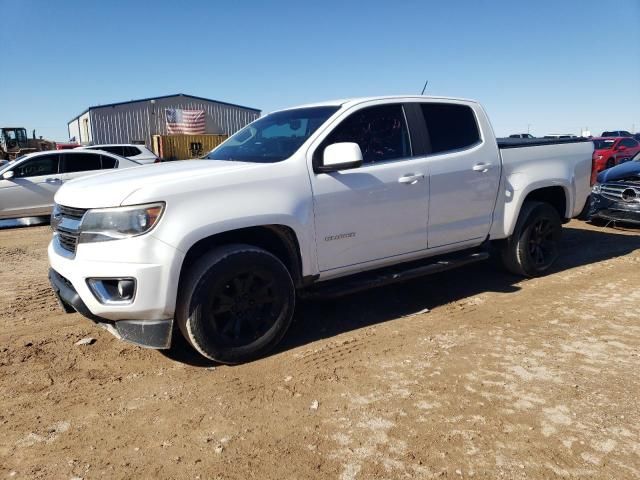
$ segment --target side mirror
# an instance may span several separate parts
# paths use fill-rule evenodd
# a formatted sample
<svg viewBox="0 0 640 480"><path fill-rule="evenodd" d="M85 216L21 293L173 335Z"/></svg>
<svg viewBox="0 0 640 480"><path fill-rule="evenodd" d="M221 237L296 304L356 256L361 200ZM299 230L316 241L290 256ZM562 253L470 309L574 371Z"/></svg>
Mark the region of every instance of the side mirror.
<svg viewBox="0 0 640 480"><path fill-rule="evenodd" d="M5 180L9 180L13 178L14 176L14 172L10 170L11 171L7 171L2 174L2 178Z"/></svg>
<svg viewBox="0 0 640 480"><path fill-rule="evenodd" d="M626 146L620 145L622 146L618 146L617 149L619 151L624 151L628 148Z"/></svg>
<svg viewBox="0 0 640 480"><path fill-rule="evenodd" d="M326 147L323 153L323 160L322 165L318 166L317 170L322 173L326 173L361 167L363 160L362 152L358 144L353 142L342 142L332 144Z"/></svg>

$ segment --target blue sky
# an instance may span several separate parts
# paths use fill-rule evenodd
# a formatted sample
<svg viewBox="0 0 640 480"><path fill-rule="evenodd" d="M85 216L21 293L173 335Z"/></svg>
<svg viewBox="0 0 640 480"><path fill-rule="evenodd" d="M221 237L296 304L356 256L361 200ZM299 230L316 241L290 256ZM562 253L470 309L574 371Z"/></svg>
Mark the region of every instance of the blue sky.
<svg viewBox="0 0 640 480"><path fill-rule="evenodd" d="M472 0L424 1L252 1L90 1L0 0L0 10L4 19L0 35L3 54L0 63L0 125L23 126L53 140L67 140L67 122L87 106L181 92L259 108L266 112L302 103L354 96L419 93L426 78L430 79L427 94L474 98L484 103L498 135L530 130L537 135L553 132L579 132L583 126L598 134L605 129L640 129L640 0L599 1L591 0L492 1Z"/></svg>

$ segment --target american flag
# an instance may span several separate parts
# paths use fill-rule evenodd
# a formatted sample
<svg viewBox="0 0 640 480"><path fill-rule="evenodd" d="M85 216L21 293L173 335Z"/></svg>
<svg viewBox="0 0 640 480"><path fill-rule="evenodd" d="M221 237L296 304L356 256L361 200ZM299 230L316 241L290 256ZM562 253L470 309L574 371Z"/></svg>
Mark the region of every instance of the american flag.
<svg viewBox="0 0 640 480"><path fill-rule="evenodd" d="M205 110L170 109L165 109L167 132L169 134L205 134L206 130L205 115Z"/></svg>

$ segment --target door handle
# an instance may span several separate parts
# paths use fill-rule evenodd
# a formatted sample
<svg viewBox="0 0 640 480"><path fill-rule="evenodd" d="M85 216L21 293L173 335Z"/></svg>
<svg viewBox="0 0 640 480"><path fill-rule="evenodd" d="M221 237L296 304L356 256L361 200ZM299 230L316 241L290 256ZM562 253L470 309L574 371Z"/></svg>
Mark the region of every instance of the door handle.
<svg viewBox="0 0 640 480"><path fill-rule="evenodd" d="M62 183L62 180L57 178L48 178L45 180L47 184L48 183L53 184Z"/></svg>
<svg viewBox="0 0 640 480"><path fill-rule="evenodd" d="M411 185L415 184L424 177L424 174L406 174L401 177L398 179L398 183Z"/></svg>
<svg viewBox="0 0 640 480"><path fill-rule="evenodd" d="M477 172L486 173L492 165L491 163L478 163L472 167L472 170Z"/></svg>

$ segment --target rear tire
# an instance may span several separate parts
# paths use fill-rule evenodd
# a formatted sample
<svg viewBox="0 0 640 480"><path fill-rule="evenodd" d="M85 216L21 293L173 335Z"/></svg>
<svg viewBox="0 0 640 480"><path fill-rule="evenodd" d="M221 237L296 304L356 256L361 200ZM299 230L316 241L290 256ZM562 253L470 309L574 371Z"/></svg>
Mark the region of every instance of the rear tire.
<svg viewBox="0 0 640 480"><path fill-rule="evenodd" d="M248 245L234 244L218 248L204 255L186 272L180 288L176 310L176 320L183 335L192 346L206 358L223 363L232 364L245 362L263 355L278 344L291 324L295 305L295 290L291 276L284 264L276 257L265 250Z"/></svg>
<svg viewBox="0 0 640 480"><path fill-rule="evenodd" d="M615 162L613 158L611 158L607 160L606 164L605 169L607 169L611 168L615 166Z"/></svg>
<svg viewBox="0 0 640 480"><path fill-rule="evenodd" d="M527 277L534 277L542 275L549 269L558 257L558 246L562 232L561 219L556 210L550 205L544 202L530 201L523 204L512 236L503 243L501 253L502 261L505 268L513 273Z"/></svg>

